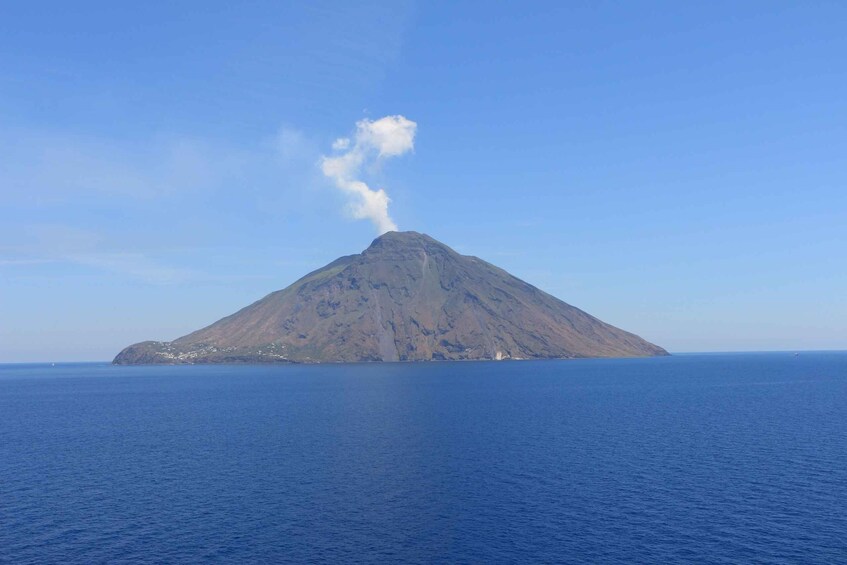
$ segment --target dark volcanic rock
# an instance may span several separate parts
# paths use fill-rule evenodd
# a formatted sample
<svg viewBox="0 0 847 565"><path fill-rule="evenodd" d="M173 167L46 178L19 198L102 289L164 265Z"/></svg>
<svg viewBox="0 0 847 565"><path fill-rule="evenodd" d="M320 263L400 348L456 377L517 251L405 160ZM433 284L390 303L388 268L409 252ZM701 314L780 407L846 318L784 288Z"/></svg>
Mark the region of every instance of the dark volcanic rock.
<svg viewBox="0 0 847 565"><path fill-rule="evenodd" d="M464 256L426 235L410 232L390 232L376 239L364 253L341 258L245 308L205 328L171 342L143 342L124 349L114 360L114 364L289 362L333 362L620 357L667 355L667 351L638 337L607 324L476 257Z"/></svg>

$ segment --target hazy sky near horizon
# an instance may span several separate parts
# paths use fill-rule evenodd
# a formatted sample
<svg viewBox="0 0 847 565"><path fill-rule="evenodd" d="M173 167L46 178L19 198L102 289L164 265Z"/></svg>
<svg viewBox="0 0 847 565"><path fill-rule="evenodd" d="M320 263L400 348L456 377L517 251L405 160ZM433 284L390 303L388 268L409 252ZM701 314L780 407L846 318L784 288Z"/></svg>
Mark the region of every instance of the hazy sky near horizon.
<svg viewBox="0 0 847 565"><path fill-rule="evenodd" d="M321 161L339 138L355 136L357 122L401 114L417 124L413 150L356 167L371 187L384 188L398 229L423 231L464 253L479 256L600 318L674 351L847 349L847 6L842 2L309 2L222 2L128 3L6 2L0 9L0 362L111 359L123 346L145 339L174 339L247 305L337 257L363 250L377 234L371 222L350 217L347 196L321 173Z"/></svg>

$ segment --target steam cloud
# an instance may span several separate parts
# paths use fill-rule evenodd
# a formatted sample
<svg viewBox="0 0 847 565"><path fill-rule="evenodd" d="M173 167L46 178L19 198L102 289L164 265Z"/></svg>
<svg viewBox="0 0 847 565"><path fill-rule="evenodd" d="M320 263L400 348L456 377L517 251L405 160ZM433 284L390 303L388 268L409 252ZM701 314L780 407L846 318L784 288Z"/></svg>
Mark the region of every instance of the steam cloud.
<svg viewBox="0 0 847 565"><path fill-rule="evenodd" d="M330 157L324 156L321 162L321 168L324 175L332 179L337 187L350 196L350 212L355 219L369 219L375 226L380 234L398 229L387 211L390 199L384 189L373 189L360 179L363 166L380 162L384 159L401 155L413 149L417 124L401 115L383 117L375 121L364 119L357 122L353 138L339 138L332 145L333 150L341 154Z"/></svg>

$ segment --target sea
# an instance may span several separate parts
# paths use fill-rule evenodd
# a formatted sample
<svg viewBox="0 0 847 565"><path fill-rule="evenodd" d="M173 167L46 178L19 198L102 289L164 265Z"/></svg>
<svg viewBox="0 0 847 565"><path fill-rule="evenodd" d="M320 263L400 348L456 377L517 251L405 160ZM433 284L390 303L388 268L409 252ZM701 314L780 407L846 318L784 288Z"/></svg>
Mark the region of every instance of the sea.
<svg viewBox="0 0 847 565"><path fill-rule="evenodd" d="M330 365L117 367L108 364L0 365L0 563L847 563L847 352L793 353L696 354L644 359Z"/></svg>

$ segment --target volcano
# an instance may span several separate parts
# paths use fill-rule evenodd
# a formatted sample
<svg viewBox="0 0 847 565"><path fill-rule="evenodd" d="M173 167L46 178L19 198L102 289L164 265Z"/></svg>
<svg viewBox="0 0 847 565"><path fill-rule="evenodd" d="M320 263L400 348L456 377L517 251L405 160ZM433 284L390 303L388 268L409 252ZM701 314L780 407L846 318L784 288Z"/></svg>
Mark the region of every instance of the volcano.
<svg viewBox="0 0 847 565"><path fill-rule="evenodd" d="M637 357L667 355L667 351L633 334L611 326L476 257L462 255L429 236L414 232L389 232L376 239L363 253L342 257L229 316L172 342L148 341L129 346L116 356L114 364L273 363L537 359L601 357Z"/></svg>

